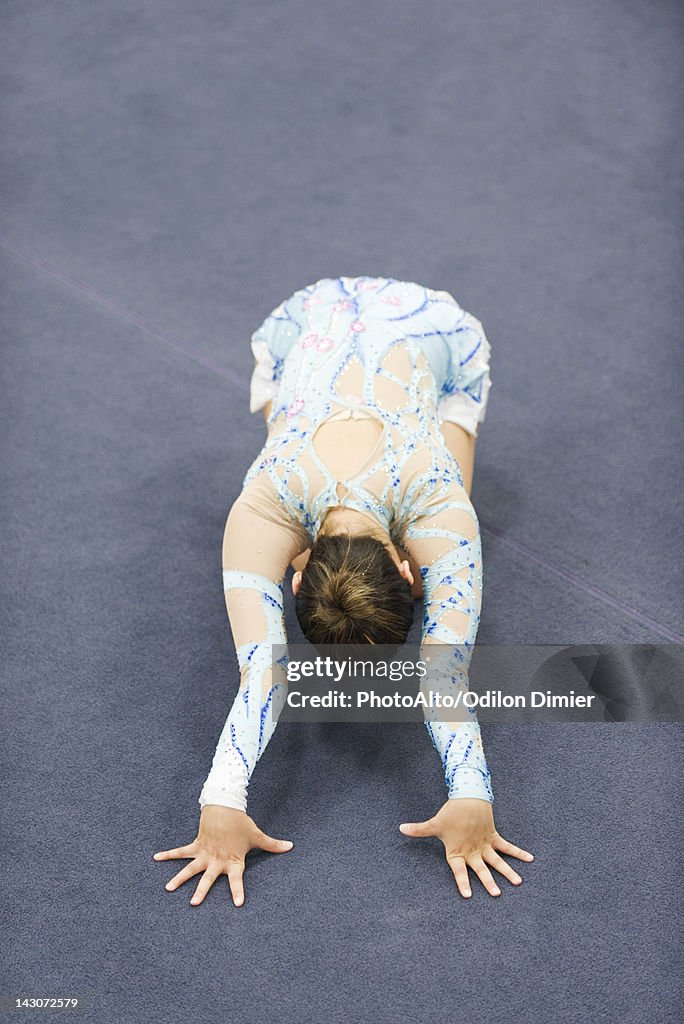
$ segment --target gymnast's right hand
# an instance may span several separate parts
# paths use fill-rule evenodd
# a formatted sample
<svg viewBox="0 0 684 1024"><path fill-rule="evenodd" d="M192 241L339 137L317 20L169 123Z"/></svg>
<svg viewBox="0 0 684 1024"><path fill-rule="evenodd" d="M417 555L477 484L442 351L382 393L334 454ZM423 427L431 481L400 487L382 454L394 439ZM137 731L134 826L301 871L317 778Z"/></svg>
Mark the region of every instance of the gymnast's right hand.
<svg viewBox="0 0 684 1024"><path fill-rule="evenodd" d="M201 904L212 885L223 874L227 874L234 904L240 907L244 901L243 874L245 867L245 857L250 850L255 848L274 853L288 852L293 846L292 841L275 839L265 834L245 812L217 805L205 805L201 811L198 835L190 845L155 853L154 860L163 860L192 858L191 863L187 865L166 884L167 891L173 891L189 879L202 872L201 878L190 901L193 906Z"/></svg>

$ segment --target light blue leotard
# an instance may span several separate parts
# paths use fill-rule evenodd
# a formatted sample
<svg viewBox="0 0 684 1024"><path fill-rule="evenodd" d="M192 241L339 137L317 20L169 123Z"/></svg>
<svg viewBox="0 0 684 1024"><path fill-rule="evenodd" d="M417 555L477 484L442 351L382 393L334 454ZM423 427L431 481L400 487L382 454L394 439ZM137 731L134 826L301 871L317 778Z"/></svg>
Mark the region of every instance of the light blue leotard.
<svg viewBox="0 0 684 1024"><path fill-rule="evenodd" d="M245 810L249 778L271 736L286 693L285 676L272 666L272 644L287 645L283 611L283 577L292 558L313 543L327 508L344 504L376 519L419 565L423 586L422 656L433 643L453 645L452 682L465 684L480 617L482 564L479 524L456 461L447 448L439 423L448 418L474 434L484 419L488 392L490 347L480 323L447 292L437 292L411 282L371 277L322 279L299 291L275 309L251 338L255 360L250 407L254 412L272 400L267 441L244 477L242 490L229 515L224 546L223 583L242 681L218 743L211 770L200 795L200 804L218 804ZM491 782L475 715L463 723L427 722L428 731L440 755L450 798L474 797L492 802ZM376 419L383 426L378 444L360 471L340 481L320 459L313 442L317 429L330 418L350 415Z"/></svg>

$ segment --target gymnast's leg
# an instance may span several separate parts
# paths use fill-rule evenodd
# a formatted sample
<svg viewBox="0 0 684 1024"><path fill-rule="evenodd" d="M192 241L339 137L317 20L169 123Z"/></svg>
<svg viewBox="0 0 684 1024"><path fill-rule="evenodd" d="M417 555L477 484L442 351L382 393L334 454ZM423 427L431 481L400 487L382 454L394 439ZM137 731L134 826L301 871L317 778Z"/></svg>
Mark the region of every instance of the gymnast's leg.
<svg viewBox="0 0 684 1024"><path fill-rule="evenodd" d="M471 492L474 467L474 459L475 445L477 438L463 427L456 423L444 420L441 425L442 432L449 450L459 464L465 489L469 497Z"/></svg>

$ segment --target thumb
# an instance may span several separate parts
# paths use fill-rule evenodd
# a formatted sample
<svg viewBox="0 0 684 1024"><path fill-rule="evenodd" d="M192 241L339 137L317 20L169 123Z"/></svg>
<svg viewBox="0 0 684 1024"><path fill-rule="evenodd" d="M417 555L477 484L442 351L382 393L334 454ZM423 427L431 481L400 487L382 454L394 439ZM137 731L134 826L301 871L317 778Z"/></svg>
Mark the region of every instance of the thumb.
<svg viewBox="0 0 684 1024"><path fill-rule="evenodd" d="M400 824L399 828L402 833L408 836L415 837L422 837L434 835L432 818L426 821L418 823L406 823Z"/></svg>
<svg viewBox="0 0 684 1024"><path fill-rule="evenodd" d="M257 847L272 853L282 853L287 852L292 849L293 843L288 840L282 840L271 837L262 832L257 835L255 843Z"/></svg>

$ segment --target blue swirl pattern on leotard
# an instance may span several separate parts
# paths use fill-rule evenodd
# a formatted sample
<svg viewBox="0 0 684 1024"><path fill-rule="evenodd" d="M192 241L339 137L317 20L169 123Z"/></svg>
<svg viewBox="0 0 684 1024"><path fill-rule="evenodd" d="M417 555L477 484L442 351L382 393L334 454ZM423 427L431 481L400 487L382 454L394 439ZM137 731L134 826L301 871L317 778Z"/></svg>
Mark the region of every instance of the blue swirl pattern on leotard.
<svg viewBox="0 0 684 1024"><path fill-rule="evenodd" d="M244 477L243 494L253 480L268 475L286 516L299 524L313 542L328 507L341 504L373 515L418 562L424 587L421 653L429 653L430 644L453 645L452 682L467 686L467 673L480 618L482 563L479 522L465 490L459 466L448 450L440 426L440 405L457 397L470 410L483 400L487 390L489 345L479 323L448 294L390 278L342 278L321 280L299 291L277 307L252 336L253 350L267 352L274 385L269 437ZM247 588L261 592L266 633L237 649L242 676L241 689L226 722L200 802L246 807L246 785L273 731L278 706L287 696L283 681L264 686L264 676L271 667L271 644L286 644L281 583L260 573L223 569L224 590ZM311 439L324 420L346 408L360 408L383 423L380 453L370 466L345 481L346 494L317 455ZM462 723L427 722L428 732L441 757L450 798L473 797L493 801L491 782L475 714ZM345 395L336 389L341 375L354 358L363 366L362 395ZM384 366L389 351L403 351L410 373L401 376ZM383 381L400 386L405 398L401 403L381 401ZM458 632L444 621L453 611L462 612L468 625ZM438 541L446 550L434 557ZM377 483L380 471L385 477L382 488Z"/></svg>

